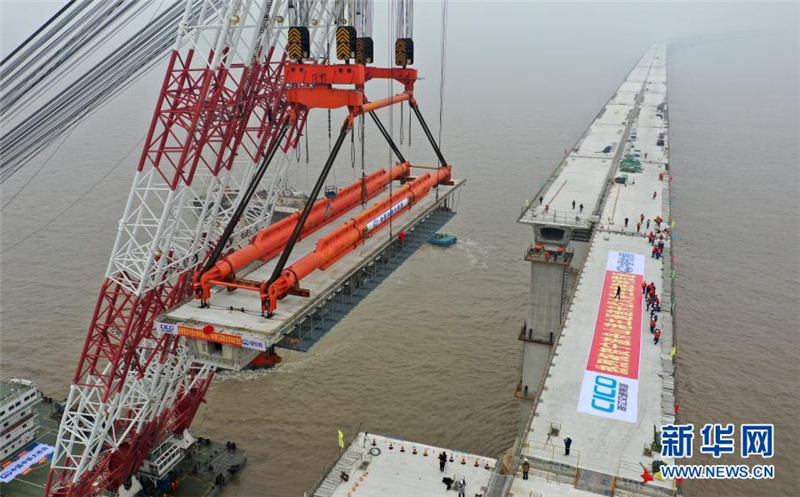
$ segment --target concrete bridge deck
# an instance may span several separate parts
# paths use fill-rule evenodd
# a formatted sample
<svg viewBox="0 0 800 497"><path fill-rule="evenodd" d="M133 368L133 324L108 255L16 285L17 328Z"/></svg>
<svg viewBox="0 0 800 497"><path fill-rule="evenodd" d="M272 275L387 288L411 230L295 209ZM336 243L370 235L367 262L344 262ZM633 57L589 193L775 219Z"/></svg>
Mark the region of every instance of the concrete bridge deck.
<svg viewBox="0 0 800 497"><path fill-rule="evenodd" d="M584 211L595 208L597 215L593 220L593 233L574 293L541 391L534 394L532 403L535 413L524 437L518 464L526 457L531 465L530 479L523 481L519 467L510 488L514 495L568 496L595 495L673 495L673 482L656 481L644 486L639 484L643 467L650 467L659 454L644 455L654 438L654 427L674 421L674 389L671 358L672 336L669 288L670 284L669 235L665 238L664 259L653 259L646 235L656 228L655 217L661 216L661 229L669 226L669 190L668 147L657 145L659 133L663 133L667 144L667 116L659 117L657 106L666 101L666 46L658 45L649 49L541 192L544 200L540 206L538 198L519 220L525 224L549 223L554 211L572 213L571 200L585 204ZM643 263L643 281L655 283L662 307L658 324L664 330L657 346L649 331L650 313L642 306L635 329L639 329L638 374L634 383L639 390L627 393L635 404L625 419L603 416L581 407L593 344L607 276L609 256L616 253L639 254ZM610 161L597 156L595 151L604 143L613 147L611 152L619 158L621 142L626 150L640 149L643 173L628 173L628 184L613 183L605 179L619 176L619 160ZM608 109L627 109L628 120L606 125ZM605 130L610 125L626 129L617 137ZM573 440L569 456L565 454L563 440L567 436ZM637 136L632 147L627 141L633 129ZM645 220L637 231L637 224L643 215Z"/></svg>
<svg viewBox="0 0 800 497"><path fill-rule="evenodd" d="M467 495L498 497L506 495L578 497L596 495L640 495L656 497L674 494L672 482L657 481L645 487L639 483L642 466L650 467L654 458L643 454L653 440L653 427L673 420L672 348L668 262L651 258L645 222L637 234L636 223L643 214L653 230L656 216L669 220L668 147L656 145L659 133L668 131L666 118L657 117L657 106L666 100L666 46L657 44L648 50L590 126L523 211L518 222L534 226L562 226L572 231L572 245L586 245L582 250L567 251L568 257L546 258L541 251L526 257L533 264L570 266L570 271L553 272L553 280L532 280L532 286L565 285L565 295L557 295L547 304L559 308L565 302L570 306L554 345L553 358L541 392L517 394L533 411L515 446L520 448L511 460L512 475L501 473L496 461L475 455L456 453L456 460L465 456L466 466L455 465L467 472ZM635 408L632 420L621 420L578 411L608 266L609 254L638 254L643 281L655 282L662 306L659 322L663 329L660 345L655 345L648 329L649 313L641 309L637 373L638 399L631 395ZM347 448L313 495L323 497L370 495L433 495L444 491L436 464L407 451L415 444L419 452L425 446L395 439L359 435L354 444ZM635 149L641 150L643 173L630 173L628 185L612 183L623 155ZM531 322L527 322L519 336L525 347L547 347L526 333ZM531 465L529 479L522 479L520 463L526 457ZM377 438L380 457L369 457L370 439ZM574 441L569 456L565 455L562 439L568 436ZM396 445L389 458L385 456L390 439ZM638 135L632 147L627 138L633 129ZM350 478L346 483L339 476L345 466ZM397 453L397 444L405 445L406 453ZM487 460L492 471L482 469ZM429 448L434 455L443 449ZM670 251L667 237L665 255Z"/></svg>
<svg viewBox="0 0 800 497"><path fill-rule="evenodd" d="M184 329L197 334L209 325L226 340L247 340L249 344L257 344L258 349L240 346L222 345L217 351L205 340L196 339L188 340L197 360L228 369L241 370L260 352L274 346L306 351L317 341L381 279L413 252L453 215L452 208L455 197L465 180L455 180L453 186L438 186L438 194L433 190L410 209L399 214L392 220L391 229L387 226L376 232L326 270L315 271L302 280L301 286L310 291L310 297L289 295L278 303L277 311L271 319L263 316L260 307L260 298L257 292L244 290L229 291L220 287L213 288L209 308L201 308L198 300L191 300L160 317L156 325ZM319 240L340 227L362 209L357 208L299 241L289 259L286 267L314 251ZM259 281L268 280L277 262L277 257L263 264L258 261L244 270L240 276ZM388 197L389 188L368 202L370 206ZM400 232L405 234L403 242L397 238Z"/></svg>

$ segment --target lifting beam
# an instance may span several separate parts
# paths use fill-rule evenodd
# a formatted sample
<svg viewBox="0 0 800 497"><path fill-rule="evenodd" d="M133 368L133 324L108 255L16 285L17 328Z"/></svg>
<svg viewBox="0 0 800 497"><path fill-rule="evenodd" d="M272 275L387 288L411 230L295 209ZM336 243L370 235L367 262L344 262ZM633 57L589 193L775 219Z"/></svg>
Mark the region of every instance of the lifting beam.
<svg viewBox="0 0 800 497"><path fill-rule="evenodd" d="M311 109L347 107L349 111L338 136L305 204L295 221L288 239L278 238L278 248L272 240L265 243L263 235L285 233L289 225L269 227L257 235L249 245L220 260L220 256L237 220L245 209L290 123L285 124L240 202L235 213L218 244L193 283L196 295L202 306L208 305L211 286L218 285L260 291L262 312L269 318L273 315L278 301L289 294L308 296L309 292L299 287L299 281L315 269L325 269L361 243L362 238L381 228L384 222L405 211L436 186L449 183L451 170L424 119L413 96L413 87L418 75L415 69L375 68L358 65L315 65L289 64L285 71L287 83L296 85L288 90L288 104L294 108L293 116ZM300 237L324 225L308 226L309 216L322 206L317 199L348 133L352 131L356 117L369 114L400 163L387 178L383 174L379 188L369 186L366 177L361 180L362 189L369 194L363 198L376 195L389 181L407 178L410 166L375 111L404 101L408 101L435 152L441 167L434 174L426 173L415 179L382 202L365 211L320 241L316 251L286 270L286 264ZM269 279L262 283L236 278L235 272L257 259L265 261L277 254L278 249L281 254ZM404 92L369 103L364 94L364 84L373 78L393 79L404 85ZM338 211L319 222L326 224L345 212ZM332 88L334 84L353 84L355 89ZM320 254L321 244L325 245L324 256Z"/></svg>

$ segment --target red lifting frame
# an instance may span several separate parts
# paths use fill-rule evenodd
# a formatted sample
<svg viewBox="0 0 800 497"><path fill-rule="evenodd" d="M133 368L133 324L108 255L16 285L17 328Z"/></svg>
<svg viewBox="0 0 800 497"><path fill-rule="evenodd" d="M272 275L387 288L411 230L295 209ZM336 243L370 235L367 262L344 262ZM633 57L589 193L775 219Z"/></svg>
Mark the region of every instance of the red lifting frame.
<svg viewBox="0 0 800 497"><path fill-rule="evenodd" d="M417 76L417 69L385 68L376 68L359 65L322 65L286 64L284 71L286 84L307 85L314 85L289 88L287 92L289 102L307 109L316 108L325 108L329 109L347 107L351 109L367 105L367 101L363 91L366 83L373 79L393 79L404 85L405 93L412 95ZM331 85L350 84L355 85L356 89L334 89Z"/></svg>

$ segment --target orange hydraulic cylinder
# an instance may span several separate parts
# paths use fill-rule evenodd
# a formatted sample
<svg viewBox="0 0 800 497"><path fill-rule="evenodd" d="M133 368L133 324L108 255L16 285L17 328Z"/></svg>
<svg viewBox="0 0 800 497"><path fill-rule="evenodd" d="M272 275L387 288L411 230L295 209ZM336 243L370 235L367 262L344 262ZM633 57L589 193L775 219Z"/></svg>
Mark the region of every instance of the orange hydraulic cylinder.
<svg viewBox="0 0 800 497"><path fill-rule="evenodd" d="M303 278L315 270L328 268L339 259L354 249L373 233L384 227L390 219L411 208L414 204L427 195L434 186L449 182L451 177L451 166L445 166L433 174L425 173L396 191L389 197L348 221L341 227L318 241L315 251L307 255L285 270L279 278L266 289L268 295L262 295L262 301L268 300L266 311L274 312L277 301L289 294L291 289L295 288Z"/></svg>
<svg viewBox="0 0 800 497"><path fill-rule="evenodd" d="M256 260L266 261L281 253L289 239L300 217L300 212L296 212L258 233L249 244L221 259L208 271L195 278L194 286L197 298L209 299L211 287L216 284L223 284L227 280L235 277L235 273ZM362 180L359 180L339 190L336 198L332 199L323 198L315 202L301 234L300 239L314 232L362 203ZM366 198L371 198L383 191L390 182L409 175L410 166L408 162L395 165L389 172L382 168L365 177L366 191Z"/></svg>

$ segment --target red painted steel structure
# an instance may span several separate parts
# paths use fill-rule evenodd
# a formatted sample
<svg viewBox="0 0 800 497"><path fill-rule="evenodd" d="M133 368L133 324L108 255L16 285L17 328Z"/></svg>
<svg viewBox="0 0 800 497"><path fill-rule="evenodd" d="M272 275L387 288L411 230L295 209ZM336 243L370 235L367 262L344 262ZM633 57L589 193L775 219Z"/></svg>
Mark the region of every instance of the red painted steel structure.
<svg viewBox="0 0 800 497"><path fill-rule="evenodd" d="M215 69L192 67L192 59L197 55L191 50L184 54L173 51L138 168L152 167L157 170L174 191L181 183L191 186L197 167L207 167L213 174L230 167L241 148L253 159L258 160L289 115L285 101L286 85L282 75L286 57L273 61L274 48L267 55L248 69L245 65L220 66ZM171 335L157 336L153 331L155 318L191 295L191 272L184 272L139 295L107 278L103 283L72 384L88 388L102 389L104 400L121 391L128 372L143 374L151 360L166 361L175 350L178 342ZM73 482L73 472L50 470L45 494L52 496L80 496L97 495L108 489L115 489L139 468L148 452L171 432L180 433L190 425L211 381L210 376L191 391L183 392L176 403L140 429L133 431L129 441L117 450L104 453L100 464L84 472L79 481ZM292 129L283 146L284 151L296 145L305 121L305 112L301 111L292 117ZM98 381L87 382L90 377Z"/></svg>
<svg viewBox="0 0 800 497"><path fill-rule="evenodd" d="M274 61L273 48L249 67L242 64L191 67L193 58L200 55L190 49L184 54L173 50L137 170L154 168L174 192L180 185L191 185L199 166L206 167L214 176L231 167L242 149L255 162L259 161L270 143L278 137L284 123L289 122L290 130L282 147L284 151L296 146L311 108L348 107L350 111L344 126L351 130L356 116L408 100L415 106L412 90L418 74L415 69L373 68L359 66L287 64L285 56ZM155 318L187 298L192 293L192 272L201 269L199 264L191 271L168 274L154 287L139 294L108 278L103 283L72 385L100 390L104 401L121 392L129 373L143 376L151 361L166 361L176 352L177 340L168 333L158 337L153 331ZM181 392L177 402L135 431L115 450L109 447L102 455L99 463L87 469L74 481L74 470L50 471L45 494L49 496L82 496L97 495L120 486L139 468L150 450L171 432L181 432L190 425L211 381L211 375L189 391ZM365 82L375 78L394 79L404 84L405 93L368 103L363 92ZM295 274L290 267L267 291L272 296L269 306L274 310L277 301L295 288L299 277L292 281L288 274ZM332 84L355 84L355 90L334 89ZM121 433L128 428L126 418L120 418L116 427ZM437 173L435 185L445 173L449 181L449 166ZM409 189L403 191L411 196L428 194L429 185L422 194ZM213 49L207 60L214 59ZM158 256L171 258L173 253ZM287 82L296 85L287 89Z"/></svg>

